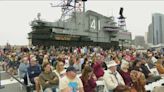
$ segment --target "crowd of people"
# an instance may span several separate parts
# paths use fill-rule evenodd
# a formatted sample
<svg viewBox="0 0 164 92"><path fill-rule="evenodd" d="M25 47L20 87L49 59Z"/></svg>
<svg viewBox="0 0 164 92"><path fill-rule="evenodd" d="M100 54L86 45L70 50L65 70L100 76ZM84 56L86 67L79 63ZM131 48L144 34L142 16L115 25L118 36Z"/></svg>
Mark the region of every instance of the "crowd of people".
<svg viewBox="0 0 164 92"><path fill-rule="evenodd" d="M145 85L149 83L153 82L161 78L159 74L164 74L164 53L157 51L148 50L145 52L138 52L135 48L131 48L123 50L115 50L112 48L108 50L104 50L100 47L87 46L81 47L55 47L45 48L41 46L40 47L36 46L31 48L19 48L11 47L1 48L0 52L1 60L0 64L4 70L13 75L19 75L19 78L23 79L26 86L30 83L34 85L36 91L39 92L42 90L45 92L57 92L57 90L60 92L101 92L98 90L96 81L103 80L106 88L109 92L146 92ZM151 69L155 69L154 68L158 71L154 72L151 72Z"/></svg>

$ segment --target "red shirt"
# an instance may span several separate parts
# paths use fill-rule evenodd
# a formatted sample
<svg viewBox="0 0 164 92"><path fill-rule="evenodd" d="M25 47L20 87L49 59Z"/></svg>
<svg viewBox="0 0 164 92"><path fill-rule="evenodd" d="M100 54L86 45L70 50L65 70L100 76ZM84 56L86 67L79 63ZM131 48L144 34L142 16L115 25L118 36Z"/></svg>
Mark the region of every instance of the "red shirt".
<svg viewBox="0 0 164 92"><path fill-rule="evenodd" d="M96 75L97 79L103 76L104 75L104 71L102 67L102 63L100 61L96 61L93 66L94 74Z"/></svg>
<svg viewBox="0 0 164 92"><path fill-rule="evenodd" d="M97 81L92 78L87 81L85 80L87 79L82 79L82 77L80 77L82 81L84 90L84 92L95 92L95 89L97 85L96 82Z"/></svg>

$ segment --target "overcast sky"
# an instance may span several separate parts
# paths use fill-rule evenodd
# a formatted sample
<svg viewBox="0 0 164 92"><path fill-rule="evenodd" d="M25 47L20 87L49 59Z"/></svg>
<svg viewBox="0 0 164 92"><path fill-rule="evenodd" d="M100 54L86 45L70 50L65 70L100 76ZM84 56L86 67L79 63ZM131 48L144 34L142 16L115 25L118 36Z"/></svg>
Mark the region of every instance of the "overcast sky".
<svg viewBox="0 0 164 92"><path fill-rule="evenodd" d="M61 13L61 9L59 8L52 8L49 3L53 3L53 0L47 0L49 1L43 0L39 1L39 0L31 1L27 1L14 0L16 1L9 0L7 1L3 0L5 1L0 1L0 45L5 45L7 41L8 42L13 45L27 45L28 43L27 36L28 38L27 32L28 34L31 30L29 23L35 18L36 18L38 12L42 13L41 14L41 18L48 21L54 21L60 18ZM132 1L128 0L120 0L116 1L112 0L88 0L88 2L86 2L86 9L95 11L106 16L112 16L112 15L117 18L119 15L119 11L120 7L124 7L124 16L128 18L126 19L127 25L127 29L132 33L133 39L136 35L140 35L144 36L146 34L144 33L148 31L148 26L152 21L152 14L155 13L159 13L164 14L164 1L153 1L147 0L143 1L141 0L137 1L133 0Z"/></svg>

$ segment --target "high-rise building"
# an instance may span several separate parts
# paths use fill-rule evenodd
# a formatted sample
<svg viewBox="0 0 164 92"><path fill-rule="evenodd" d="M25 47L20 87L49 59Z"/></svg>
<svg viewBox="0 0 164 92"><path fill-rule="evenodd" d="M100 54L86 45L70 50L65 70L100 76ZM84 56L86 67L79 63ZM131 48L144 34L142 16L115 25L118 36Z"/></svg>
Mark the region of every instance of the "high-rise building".
<svg viewBox="0 0 164 92"><path fill-rule="evenodd" d="M153 43L153 27L151 23L148 28L148 32L147 39L149 45L152 45Z"/></svg>
<svg viewBox="0 0 164 92"><path fill-rule="evenodd" d="M162 25L161 23L162 27L161 25L162 33L161 31L162 38L161 36L162 40L162 44L164 44L164 14L161 21L162 21Z"/></svg>
<svg viewBox="0 0 164 92"><path fill-rule="evenodd" d="M164 26L163 28L164 24L164 15L162 14L156 13L154 14L153 14L152 18L153 32L153 44L156 45L164 43L163 39L162 39L164 35L163 36L164 30Z"/></svg>
<svg viewBox="0 0 164 92"><path fill-rule="evenodd" d="M147 37L149 46L153 46L158 47L156 46L161 47L162 46L163 48L164 44L164 15L159 13L154 13L152 16L152 23L149 25L148 30L148 36Z"/></svg>
<svg viewBox="0 0 164 92"><path fill-rule="evenodd" d="M148 32L145 32L145 38L144 36L145 44L149 43L148 42L148 38L147 40L148 36L147 38L148 34Z"/></svg>

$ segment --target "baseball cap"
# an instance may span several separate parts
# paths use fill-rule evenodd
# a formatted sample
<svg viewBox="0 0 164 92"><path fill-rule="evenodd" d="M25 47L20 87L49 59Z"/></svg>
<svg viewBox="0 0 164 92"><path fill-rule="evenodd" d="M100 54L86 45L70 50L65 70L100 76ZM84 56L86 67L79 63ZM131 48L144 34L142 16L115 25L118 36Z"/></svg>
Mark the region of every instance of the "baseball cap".
<svg viewBox="0 0 164 92"><path fill-rule="evenodd" d="M107 65L108 68L113 66L117 66L117 63L113 60L108 62L110 63Z"/></svg>
<svg viewBox="0 0 164 92"><path fill-rule="evenodd" d="M69 66L66 71L67 72L71 71L76 72L76 70L73 66Z"/></svg>

